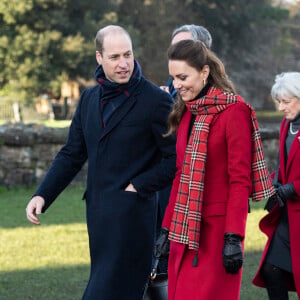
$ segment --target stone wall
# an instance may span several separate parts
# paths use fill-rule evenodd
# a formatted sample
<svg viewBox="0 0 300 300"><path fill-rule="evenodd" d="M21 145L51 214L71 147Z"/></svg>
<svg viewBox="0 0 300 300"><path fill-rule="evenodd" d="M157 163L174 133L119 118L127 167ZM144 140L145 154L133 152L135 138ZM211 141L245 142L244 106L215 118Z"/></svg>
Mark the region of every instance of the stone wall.
<svg viewBox="0 0 300 300"><path fill-rule="evenodd" d="M12 187L25 186L32 186L37 184L41 181L51 162L54 158L56 154L65 142L68 134L68 128L51 128L36 124L26 125L21 124L17 125L8 125L0 126L0 186ZM87 170L87 166L86 164L73 181L72 184L84 183L86 178Z"/></svg>
<svg viewBox="0 0 300 300"><path fill-rule="evenodd" d="M0 186L12 187L25 186L32 186L38 184L42 179L55 155L65 142L68 134L68 128L50 128L42 125L32 124L27 125L19 124L9 125L0 126ZM276 163L278 147L278 134L279 128L273 126L271 128L260 126L263 143L263 147L267 163L270 171L274 170ZM73 181L72 184L81 184L85 182L87 171L87 163Z"/></svg>

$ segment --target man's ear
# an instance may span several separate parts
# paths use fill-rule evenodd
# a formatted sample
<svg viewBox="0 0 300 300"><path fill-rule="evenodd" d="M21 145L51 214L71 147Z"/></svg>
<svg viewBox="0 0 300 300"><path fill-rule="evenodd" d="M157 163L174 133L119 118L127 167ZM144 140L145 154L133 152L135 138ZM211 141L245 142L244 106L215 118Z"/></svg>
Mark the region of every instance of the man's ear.
<svg viewBox="0 0 300 300"><path fill-rule="evenodd" d="M100 52L98 51L96 51L96 59L99 65L103 64L102 63L102 56Z"/></svg>

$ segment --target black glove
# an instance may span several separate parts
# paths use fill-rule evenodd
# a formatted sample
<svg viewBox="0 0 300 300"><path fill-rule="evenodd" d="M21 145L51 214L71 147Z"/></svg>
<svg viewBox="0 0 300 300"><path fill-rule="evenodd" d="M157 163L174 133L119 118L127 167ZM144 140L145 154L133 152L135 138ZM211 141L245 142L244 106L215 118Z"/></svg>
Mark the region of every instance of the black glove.
<svg viewBox="0 0 300 300"><path fill-rule="evenodd" d="M293 183L288 183L284 185L280 185L277 189L276 187L276 191L279 196L282 200L286 202L288 198L289 199L292 198L296 193Z"/></svg>
<svg viewBox="0 0 300 300"><path fill-rule="evenodd" d="M275 189L276 189L281 186L283 185L279 182L278 181L277 179L275 183L275 179L273 178L271 178L271 180Z"/></svg>
<svg viewBox="0 0 300 300"><path fill-rule="evenodd" d="M269 197L265 206L264 209L270 211L273 209L276 204L277 202L278 204L281 209L284 205L284 200L282 200L282 199L279 195L277 191L277 189L275 189L276 193L270 197Z"/></svg>
<svg viewBox="0 0 300 300"><path fill-rule="evenodd" d="M224 244L222 253L223 255L223 266L225 267L226 273L228 273L237 274L243 263L243 255L241 242L242 240L241 236L238 235L233 233L225 233L224 238Z"/></svg>
<svg viewBox="0 0 300 300"><path fill-rule="evenodd" d="M168 235L169 233L168 229L164 228L161 228L161 231L159 236L156 241L154 248L154 257L158 258L159 257L168 257L169 254L170 242L168 239Z"/></svg>

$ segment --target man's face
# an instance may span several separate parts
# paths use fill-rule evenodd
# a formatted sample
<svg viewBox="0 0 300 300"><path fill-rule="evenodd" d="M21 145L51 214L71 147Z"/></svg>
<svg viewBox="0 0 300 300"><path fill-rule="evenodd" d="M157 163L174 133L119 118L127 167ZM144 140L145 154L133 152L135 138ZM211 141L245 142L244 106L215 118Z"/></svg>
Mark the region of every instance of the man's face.
<svg viewBox="0 0 300 300"><path fill-rule="evenodd" d="M104 37L103 46L103 50L102 55L96 50L96 57L98 64L102 65L106 78L110 81L115 82L119 84L123 84L128 82L132 74L134 67L134 58L132 48L132 44L130 39L125 33L113 32L108 34Z"/></svg>
<svg viewBox="0 0 300 300"><path fill-rule="evenodd" d="M180 32L176 34L173 38L171 42L171 44L174 44L182 40L188 40L193 39L191 32Z"/></svg>

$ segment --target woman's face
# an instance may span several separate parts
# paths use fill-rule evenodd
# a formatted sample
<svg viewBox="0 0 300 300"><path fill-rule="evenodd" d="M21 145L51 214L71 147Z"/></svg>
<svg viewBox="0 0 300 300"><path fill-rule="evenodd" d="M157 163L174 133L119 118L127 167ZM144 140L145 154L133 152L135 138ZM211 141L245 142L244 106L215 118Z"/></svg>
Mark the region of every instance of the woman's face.
<svg viewBox="0 0 300 300"><path fill-rule="evenodd" d="M277 98L277 104L278 110L284 113L286 118L286 119L291 121L295 119L300 112L300 99L296 97L292 97L294 98L287 98L283 99Z"/></svg>
<svg viewBox="0 0 300 300"><path fill-rule="evenodd" d="M207 65L204 66L201 71L199 71L192 67L188 65L185 61L177 60L169 60L169 73L173 80L173 84L178 93L184 102L190 101L196 98L207 82L207 78L209 74L209 66Z"/></svg>

